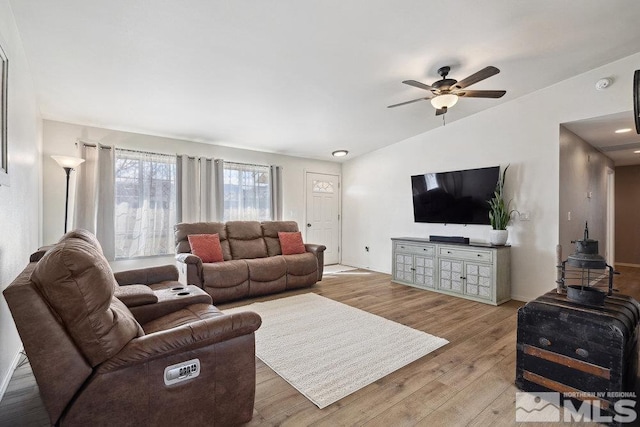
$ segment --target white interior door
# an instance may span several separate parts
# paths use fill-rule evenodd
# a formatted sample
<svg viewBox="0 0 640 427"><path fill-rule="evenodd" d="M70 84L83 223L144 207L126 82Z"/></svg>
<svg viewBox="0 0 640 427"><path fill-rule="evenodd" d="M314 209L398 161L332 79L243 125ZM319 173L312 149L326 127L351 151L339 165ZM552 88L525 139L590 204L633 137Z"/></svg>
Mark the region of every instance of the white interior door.
<svg viewBox="0 0 640 427"><path fill-rule="evenodd" d="M324 265L337 264L340 260L339 246L340 242L340 193L339 176L307 172L306 177L306 225L306 242L325 245L327 249L324 254Z"/></svg>

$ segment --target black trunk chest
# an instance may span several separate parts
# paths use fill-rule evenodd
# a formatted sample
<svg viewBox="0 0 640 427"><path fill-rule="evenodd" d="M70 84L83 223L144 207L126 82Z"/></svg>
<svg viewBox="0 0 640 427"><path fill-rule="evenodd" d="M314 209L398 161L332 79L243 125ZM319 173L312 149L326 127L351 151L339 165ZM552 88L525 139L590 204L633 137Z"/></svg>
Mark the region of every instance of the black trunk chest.
<svg viewBox="0 0 640 427"><path fill-rule="evenodd" d="M593 393L604 393L600 403L603 410L611 414L616 401L634 391L638 368L638 326L640 319L640 305L633 298L619 294L606 297L604 306L590 306L568 300L566 295L552 291L528 303L518 310L516 385L522 390L530 392L547 392L552 391L574 395Z"/></svg>

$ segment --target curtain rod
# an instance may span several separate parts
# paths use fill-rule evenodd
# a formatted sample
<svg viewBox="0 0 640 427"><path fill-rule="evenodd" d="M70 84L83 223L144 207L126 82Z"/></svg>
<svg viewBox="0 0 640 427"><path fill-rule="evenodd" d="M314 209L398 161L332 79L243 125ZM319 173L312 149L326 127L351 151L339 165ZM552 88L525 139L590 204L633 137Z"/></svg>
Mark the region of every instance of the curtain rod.
<svg viewBox="0 0 640 427"><path fill-rule="evenodd" d="M177 157L177 155L175 154L167 154L154 152L139 150L127 149L121 148L117 148L118 151L124 151L128 152L144 154L155 155L159 155L173 157Z"/></svg>
<svg viewBox="0 0 640 427"><path fill-rule="evenodd" d="M226 161L222 159L206 158L199 158L195 156L191 156L180 154L167 154L140 150L117 148L110 146L103 145L99 143L92 143L84 141L78 138L76 144L79 142L88 147L98 147L104 149L112 149L114 148L119 151L123 151L135 153L154 155L159 155L171 157L181 157L185 156L190 159L203 159L235 165L245 166L264 167L270 168L274 165L269 165L249 163Z"/></svg>
<svg viewBox="0 0 640 427"><path fill-rule="evenodd" d="M266 167L270 167L270 165L258 164L246 163L236 162L226 161L222 159L216 159L215 161L217 162L222 161L223 163L237 165L247 166Z"/></svg>
<svg viewBox="0 0 640 427"><path fill-rule="evenodd" d="M191 156L183 154L177 154L178 157L185 157L188 159L192 159L197 160L195 159L202 161L202 160L209 161L214 161L215 159L209 157L205 157Z"/></svg>
<svg viewBox="0 0 640 427"><path fill-rule="evenodd" d="M112 149L115 147L100 144L98 143L89 143L82 141L78 141L80 142L86 147L98 148L105 149ZM77 141L76 144L77 145L78 145Z"/></svg>

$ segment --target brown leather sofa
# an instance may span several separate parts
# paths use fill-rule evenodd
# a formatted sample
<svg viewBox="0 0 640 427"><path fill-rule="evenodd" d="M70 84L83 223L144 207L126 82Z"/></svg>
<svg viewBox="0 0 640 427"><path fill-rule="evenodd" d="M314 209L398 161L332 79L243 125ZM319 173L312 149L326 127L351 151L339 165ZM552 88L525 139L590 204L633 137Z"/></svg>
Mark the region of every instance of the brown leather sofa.
<svg viewBox="0 0 640 427"><path fill-rule="evenodd" d="M181 283L197 286L205 290L213 299L215 304L238 299L274 293L292 289L311 286L322 279L325 245L305 244L306 254L283 255L277 232L294 232L299 230L295 221L232 221L224 223L216 222L180 223L175 226L176 258ZM215 234L219 234L224 261L215 263L203 263L201 259L191 253L188 236L194 234Z"/></svg>
<svg viewBox="0 0 640 427"><path fill-rule="evenodd" d="M34 255L25 269L3 292L16 324L52 425L231 425L246 422L252 418L255 389L255 349L254 332L262 321L256 313L248 312L226 315L212 306L210 296L196 287L185 287L177 281L178 273L174 265L113 274L95 238L87 232L70 232L55 246Z"/></svg>

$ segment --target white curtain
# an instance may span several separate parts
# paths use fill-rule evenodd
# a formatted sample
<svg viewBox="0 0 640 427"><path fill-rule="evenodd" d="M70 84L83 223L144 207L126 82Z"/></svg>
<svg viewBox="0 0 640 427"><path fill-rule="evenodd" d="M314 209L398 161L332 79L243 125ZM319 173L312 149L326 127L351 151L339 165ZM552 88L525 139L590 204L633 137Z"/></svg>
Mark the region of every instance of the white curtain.
<svg viewBox="0 0 640 427"><path fill-rule="evenodd" d="M223 221L236 220L255 220L260 221L272 219L271 200L271 190L270 167L266 166L228 162L222 162L223 168L222 190L218 184L218 191L222 191L223 197L218 199L218 210L222 210Z"/></svg>
<svg viewBox="0 0 640 427"><path fill-rule="evenodd" d="M105 256L110 260L115 259L114 216L114 147L78 142L78 156L86 160L77 169L75 207L75 216L73 228L83 228L95 234L103 249Z"/></svg>
<svg viewBox="0 0 640 427"><path fill-rule="evenodd" d="M200 158L200 221L212 221L216 219L215 212L215 199L214 195L215 181L215 176L213 164L213 160L209 158Z"/></svg>
<svg viewBox="0 0 640 427"><path fill-rule="evenodd" d="M213 167L213 160L209 158L199 158L182 155L177 155L177 218L178 222L188 222L213 221L215 217L214 194L214 185L215 177Z"/></svg>
<svg viewBox="0 0 640 427"><path fill-rule="evenodd" d="M272 165L270 168L270 179L271 201L271 206L272 220L281 221L283 217L283 208L282 185L282 167Z"/></svg>
<svg viewBox="0 0 640 427"><path fill-rule="evenodd" d="M224 212L225 212L224 193L224 161L221 159L216 159L214 163L214 189L215 211L215 216L216 220L221 222L225 221L225 217Z"/></svg>
<svg viewBox="0 0 640 427"><path fill-rule="evenodd" d="M115 252L116 258L128 258L169 254L174 253L174 234L173 227L176 222L176 156L128 150L116 149L115 185Z"/></svg>
<svg viewBox="0 0 640 427"><path fill-rule="evenodd" d="M196 196L200 192L198 175L199 165L196 158L187 156L177 155L177 171L176 175L177 183L177 222L195 222L199 221L199 210L196 205L200 202Z"/></svg>

